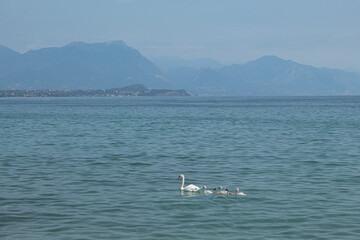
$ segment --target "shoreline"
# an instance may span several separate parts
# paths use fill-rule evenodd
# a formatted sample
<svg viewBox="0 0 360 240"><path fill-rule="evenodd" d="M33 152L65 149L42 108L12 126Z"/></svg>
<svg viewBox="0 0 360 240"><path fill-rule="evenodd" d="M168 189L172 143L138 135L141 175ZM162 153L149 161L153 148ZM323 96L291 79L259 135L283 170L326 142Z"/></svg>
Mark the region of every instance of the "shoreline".
<svg viewBox="0 0 360 240"><path fill-rule="evenodd" d="M161 89L149 89L145 88L137 89L132 89L127 87L125 88L118 88L98 90L56 90L52 89L36 90L0 90L0 97L117 97L140 96L192 96L183 89L179 90Z"/></svg>

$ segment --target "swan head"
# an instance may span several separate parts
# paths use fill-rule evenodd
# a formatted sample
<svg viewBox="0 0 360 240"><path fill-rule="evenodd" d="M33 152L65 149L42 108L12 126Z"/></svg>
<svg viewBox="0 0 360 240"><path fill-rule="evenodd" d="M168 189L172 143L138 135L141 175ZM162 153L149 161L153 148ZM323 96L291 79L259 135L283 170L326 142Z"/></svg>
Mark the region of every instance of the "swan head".
<svg viewBox="0 0 360 240"><path fill-rule="evenodd" d="M239 192L239 188L236 188L236 192Z"/></svg>
<svg viewBox="0 0 360 240"><path fill-rule="evenodd" d="M184 178L184 175L182 174L181 173L178 177L178 179Z"/></svg>

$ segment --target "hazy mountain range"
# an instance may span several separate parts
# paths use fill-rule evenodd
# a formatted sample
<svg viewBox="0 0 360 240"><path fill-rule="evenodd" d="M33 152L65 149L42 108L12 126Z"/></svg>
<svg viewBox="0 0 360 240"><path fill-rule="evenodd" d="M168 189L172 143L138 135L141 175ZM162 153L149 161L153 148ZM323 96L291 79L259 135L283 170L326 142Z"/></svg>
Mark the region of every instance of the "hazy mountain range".
<svg viewBox="0 0 360 240"><path fill-rule="evenodd" d="M114 41L116 42L99 43L91 44L80 42L75 42L63 47L44 48L38 50L34 50L21 54L4 47L0 47L0 89L103 89L121 87L134 84L142 83L153 88L164 88L170 85L167 81L163 73L151 62L136 50L128 46L122 41Z"/></svg>
<svg viewBox="0 0 360 240"><path fill-rule="evenodd" d="M176 87L180 87L199 94L222 95L341 95L360 94L360 75L358 74L334 69L320 68L299 64L289 60L284 60L274 56L265 56L242 65L237 64L225 66L216 69L212 68L206 68L198 70L193 68L181 68L172 70L167 72L168 78L172 80Z"/></svg>
<svg viewBox="0 0 360 240"><path fill-rule="evenodd" d="M44 48L30 51L22 54L0 45L0 89L105 89L122 87L133 84L143 84L150 88L181 88L198 95L339 95L360 94L360 75L358 74L335 69L319 68L300 64L273 56L265 56L245 64L223 65L213 60L204 59L188 60L176 58L159 58L153 59L154 63L142 55L136 50L128 46L122 41L89 44L81 42L75 42L63 47Z"/></svg>

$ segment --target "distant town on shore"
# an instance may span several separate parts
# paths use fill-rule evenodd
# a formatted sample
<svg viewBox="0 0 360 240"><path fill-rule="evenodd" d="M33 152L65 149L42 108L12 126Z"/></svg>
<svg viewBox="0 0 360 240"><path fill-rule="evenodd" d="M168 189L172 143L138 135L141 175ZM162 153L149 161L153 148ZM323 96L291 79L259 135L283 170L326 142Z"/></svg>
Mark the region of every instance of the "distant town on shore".
<svg viewBox="0 0 360 240"><path fill-rule="evenodd" d="M54 90L50 89L40 90L0 90L0 97L116 97L139 96L189 96L191 95L184 90L156 89L149 89L145 86L141 84L136 84L121 88L106 89L102 90L101 89L95 90Z"/></svg>

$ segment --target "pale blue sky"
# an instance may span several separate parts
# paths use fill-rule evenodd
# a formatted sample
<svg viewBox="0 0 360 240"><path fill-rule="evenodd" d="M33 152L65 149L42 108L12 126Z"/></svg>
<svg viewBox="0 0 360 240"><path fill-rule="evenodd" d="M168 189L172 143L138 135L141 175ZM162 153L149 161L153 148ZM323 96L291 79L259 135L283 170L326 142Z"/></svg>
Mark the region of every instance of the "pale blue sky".
<svg viewBox="0 0 360 240"><path fill-rule="evenodd" d="M97 42L116 40L124 40L128 45L137 49L147 57L166 56L177 56L185 58L210 58L226 63L242 63L266 55L274 55L309 65L360 70L360 1L356 0L208 0L15 0L0 0L0 44L21 52L51 46L62 46L74 41Z"/></svg>

